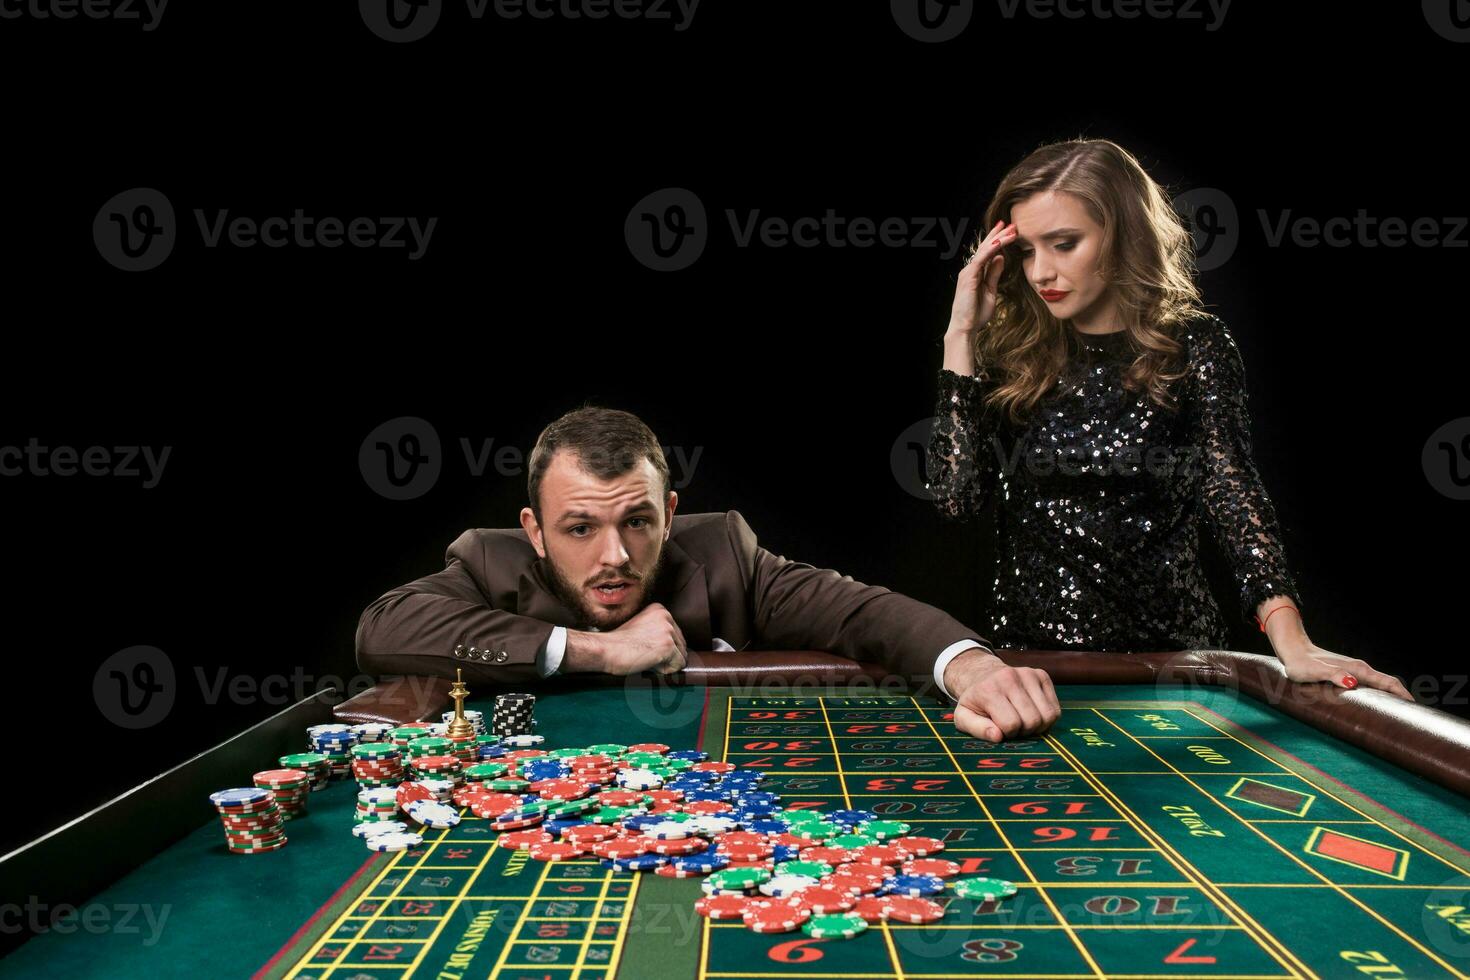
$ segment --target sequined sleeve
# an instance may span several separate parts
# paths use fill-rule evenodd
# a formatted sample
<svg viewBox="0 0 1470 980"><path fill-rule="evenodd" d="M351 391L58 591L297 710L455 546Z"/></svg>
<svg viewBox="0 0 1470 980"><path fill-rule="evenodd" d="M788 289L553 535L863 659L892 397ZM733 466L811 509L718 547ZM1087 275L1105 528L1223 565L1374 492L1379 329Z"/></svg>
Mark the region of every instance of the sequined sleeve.
<svg viewBox="0 0 1470 980"><path fill-rule="evenodd" d="M1191 410L1202 471L1201 496L1206 516L1237 587L1242 615L1253 624L1259 602L1276 595L1288 596L1301 608L1301 601L1287 565L1276 513L1253 462L1242 358L1233 338L1223 322L1216 318L1190 326Z"/></svg>
<svg viewBox="0 0 1470 980"><path fill-rule="evenodd" d="M981 397L985 391L985 383L973 377L961 375L942 368L939 374L937 405L927 453L928 489L941 516L949 520L960 521L980 511L985 505L995 478L996 459L992 445L993 427L989 421L991 413L984 412Z"/></svg>

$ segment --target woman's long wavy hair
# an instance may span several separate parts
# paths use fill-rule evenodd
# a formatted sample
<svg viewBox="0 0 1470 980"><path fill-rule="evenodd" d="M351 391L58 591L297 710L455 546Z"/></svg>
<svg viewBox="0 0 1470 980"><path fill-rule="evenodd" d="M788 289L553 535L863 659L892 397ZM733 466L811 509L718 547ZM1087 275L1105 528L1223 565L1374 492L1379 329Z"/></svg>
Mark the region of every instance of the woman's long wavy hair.
<svg viewBox="0 0 1470 980"><path fill-rule="evenodd" d="M1130 153L1109 140L1091 139L1056 142L1033 151L1006 175L986 211L981 233L967 254L966 264L998 221L1009 221L1013 207L1035 194L1048 191L1067 192L1080 200L1104 232L1099 269L1115 298L1134 359L1122 375L1127 389L1146 392L1152 400L1171 411L1178 407L1169 383L1183 376L1182 345L1174 338L1181 323L1209 316L1198 306L1193 241L1167 195ZM1018 243L1005 246L1006 263L1000 278L995 312L990 322L976 332L973 351L977 376L996 382L985 402L1019 424L1060 379L1073 345L1071 328L1052 314L1024 275Z"/></svg>

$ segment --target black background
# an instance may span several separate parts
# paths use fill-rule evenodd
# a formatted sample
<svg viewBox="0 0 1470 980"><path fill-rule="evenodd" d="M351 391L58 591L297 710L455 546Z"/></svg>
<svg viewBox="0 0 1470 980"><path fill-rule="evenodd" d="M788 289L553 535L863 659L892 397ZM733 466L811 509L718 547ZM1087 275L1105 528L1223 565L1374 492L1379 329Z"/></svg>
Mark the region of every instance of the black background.
<svg viewBox="0 0 1470 980"><path fill-rule="evenodd" d="M1432 488L1420 460L1432 431L1465 413L1463 170L1458 126L1421 126L1421 112L1451 112L1464 52L1427 25L1417 4L1365 20L1278 5L1232 7L1221 25L1192 18L1007 17L984 5L956 40L925 44L901 30L887 4L705 3L685 31L666 20L473 19L452 3L428 38L392 44L370 33L354 4L178 4L152 32L125 20L0 19L0 69L7 83L6 362L0 445L170 447L162 480L27 474L1 477L11 759L27 778L45 778L45 807L10 807L0 845L11 847L279 709L259 697L206 699L198 679L292 677L352 676L356 617L382 591L442 567L444 548L467 526L513 526L525 498L524 473L471 475L458 440L530 449L542 425L585 400L637 412L667 445L701 453L679 511L741 510L767 548L938 604L984 631L992 555L987 525L949 526L895 478L889 454L902 431L932 415L941 336L961 259L935 240L867 247L737 245L727 217L901 219L912 236L933 218L965 223L965 244L1002 174L1039 143L1081 136L1116 140L1173 194L1215 187L1237 207L1232 258L1200 276L1207 307L1231 325L1246 364L1257 464L1278 510L1312 639L1418 682L1424 697L1463 714L1464 506ZM429 250L204 247L192 213L289 217L297 207L316 217L437 217ZM114 269L93 244L92 221L110 197L138 186L162 191L177 212L178 240L166 262L145 273ZM404 415L429 421L443 442L443 471L429 493L401 502L374 493L358 468L359 445L377 425ZM167 719L140 732L109 724L93 697L93 676L111 654L144 643L167 653L179 685ZM654 272L630 252L623 224L640 199L669 187L691 190L707 210L708 246L688 269ZM1281 218L1352 218L1361 210L1374 219L1429 219L1454 245L1271 245L1264 226ZM1232 615L1232 648L1269 653L1264 635Z"/></svg>

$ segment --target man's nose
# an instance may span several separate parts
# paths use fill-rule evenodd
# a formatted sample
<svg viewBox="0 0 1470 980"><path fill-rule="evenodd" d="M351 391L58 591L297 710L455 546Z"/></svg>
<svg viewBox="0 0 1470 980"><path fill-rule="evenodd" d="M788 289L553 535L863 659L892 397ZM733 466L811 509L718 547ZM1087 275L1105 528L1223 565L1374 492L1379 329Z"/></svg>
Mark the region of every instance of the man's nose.
<svg viewBox="0 0 1470 980"><path fill-rule="evenodd" d="M627 563L629 556L619 530L609 529L603 536L600 560L603 565L620 568Z"/></svg>

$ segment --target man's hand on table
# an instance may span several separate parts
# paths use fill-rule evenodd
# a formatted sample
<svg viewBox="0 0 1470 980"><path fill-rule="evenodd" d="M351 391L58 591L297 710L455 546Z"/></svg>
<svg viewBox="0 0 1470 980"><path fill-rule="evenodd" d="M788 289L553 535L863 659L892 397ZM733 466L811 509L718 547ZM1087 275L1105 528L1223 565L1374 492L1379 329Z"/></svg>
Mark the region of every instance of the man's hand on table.
<svg viewBox="0 0 1470 980"><path fill-rule="evenodd" d="M619 675L628 675L650 670L662 673L672 673L683 669L687 659L687 645L682 632L670 613L662 604L654 601L616 629L600 632L568 630L562 670L569 672L598 672Z"/></svg>
<svg viewBox="0 0 1470 980"><path fill-rule="evenodd" d="M1056 721L1061 711L1056 693L1049 676L1041 669L1008 666L986 650L976 647L957 656L946 666L943 678L944 686L957 701L954 716L955 728L966 734L994 742L1041 735Z"/></svg>

